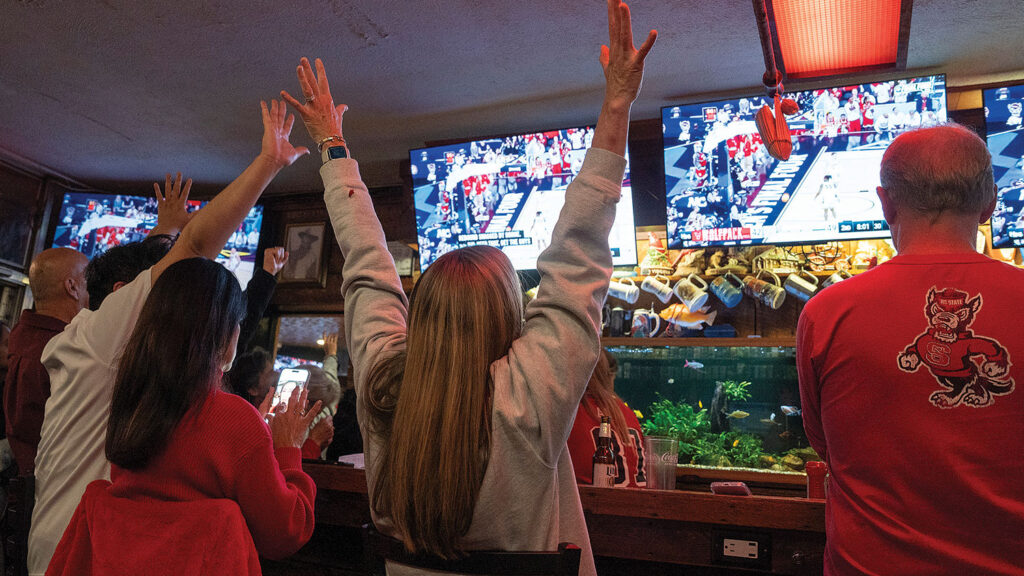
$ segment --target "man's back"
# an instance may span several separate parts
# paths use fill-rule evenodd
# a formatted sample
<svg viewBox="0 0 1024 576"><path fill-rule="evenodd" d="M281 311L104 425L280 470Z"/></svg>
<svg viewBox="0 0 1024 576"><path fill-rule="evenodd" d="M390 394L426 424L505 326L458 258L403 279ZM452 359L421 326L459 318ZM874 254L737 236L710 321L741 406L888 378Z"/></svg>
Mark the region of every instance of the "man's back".
<svg viewBox="0 0 1024 576"><path fill-rule="evenodd" d="M51 340L42 353L42 361L50 376L52 396L47 400L36 461L35 504L29 538L28 562L30 576L43 574L88 484L94 480L109 477L110 466L105 456L105 439L118 358L133 330L140 311L151 288L150 273L146 271L133 281L106 298L98 311L81 311L61 334Z"/></svg>
<svg viewBox="0 0 1024 576"><path fill-rule="evenodd" d="M798 331L798 354L805 427L812 444L819 452L826 452L832 475L828 494L826 574L1020 574L1024 518L1024 393L1014 390L1024 379L1024 313L1024 272L976 254L942 255L902 255L863 275L828 288L806 305Z"/></svg>

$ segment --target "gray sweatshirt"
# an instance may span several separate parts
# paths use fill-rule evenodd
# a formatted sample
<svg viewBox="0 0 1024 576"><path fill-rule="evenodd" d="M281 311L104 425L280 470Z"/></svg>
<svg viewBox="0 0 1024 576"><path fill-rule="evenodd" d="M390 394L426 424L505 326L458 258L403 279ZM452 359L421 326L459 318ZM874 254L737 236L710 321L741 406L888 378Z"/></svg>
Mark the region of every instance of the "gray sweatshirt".
<svg viewBox="0 0 1024 576"><path fill-rule="evenodd" d="M566 442L580 401L600 352L600 316L613 266L608 240L620 194L626 159L603 149L591 149L577 178L567 187L566 200L548 247L537 260L541 279L537 298L527 305L522 333L505 356L490 366L494 386L491 451L471 525L462 543L469 549L554 550L562 540L582 547L580 575L596 575L585 519ZM363 436L368 487L373 490L384 440L370 431L367 409L367 374L382 353L389 355L405 348L408 303L355 160L337 159L321 167L326 203L338 243L344 256L343 285L346 339L354 368L357 414ZM389 519L373 516L380 531L396 535Z"/></svg>

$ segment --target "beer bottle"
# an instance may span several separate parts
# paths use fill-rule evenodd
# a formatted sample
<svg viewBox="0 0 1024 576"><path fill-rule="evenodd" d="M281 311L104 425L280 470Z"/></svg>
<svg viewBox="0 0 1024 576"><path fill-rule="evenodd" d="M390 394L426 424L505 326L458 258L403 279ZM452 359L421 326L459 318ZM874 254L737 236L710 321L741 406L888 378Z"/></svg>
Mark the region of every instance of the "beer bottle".
<svg viewBox="0 0 1024 576"><path fill-rule="evenodd" d="M614 487L617 474L614 451L612 451L610 422L609 416L601 416L598 443L593 458L593 469L592 482L594 486L609 487Z"/></svg>

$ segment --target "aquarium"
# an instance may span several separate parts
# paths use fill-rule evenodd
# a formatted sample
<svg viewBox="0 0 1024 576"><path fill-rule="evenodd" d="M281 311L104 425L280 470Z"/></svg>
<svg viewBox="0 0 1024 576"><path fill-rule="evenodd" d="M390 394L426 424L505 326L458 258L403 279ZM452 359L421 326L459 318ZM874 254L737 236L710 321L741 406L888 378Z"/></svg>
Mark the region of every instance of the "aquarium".
<svg viewBox="0 0 1024 576"><path fill-rule="evenodd" d="M646 435L672 436L679 440L681 466L696 468L737 468L786 474L803 472L806 461L819 459L809 447L803 429L794 346L644 346L642 340L635 345L607 347L619 359L615 384L616 392L637 414Z"/></svg>

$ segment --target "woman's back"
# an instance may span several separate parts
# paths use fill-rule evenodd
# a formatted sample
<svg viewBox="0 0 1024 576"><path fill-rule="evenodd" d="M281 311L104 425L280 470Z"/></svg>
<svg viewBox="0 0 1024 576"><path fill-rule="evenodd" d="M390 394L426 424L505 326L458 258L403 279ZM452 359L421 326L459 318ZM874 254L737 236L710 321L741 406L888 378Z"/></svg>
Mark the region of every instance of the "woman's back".
<svg viewBox="0 0 1024 576"><path fill-rule="evenodd" d="M315 485L301 469L301 456L298 448L273 448L269 429L252 406L242 398L218 390L211 393L202 404L192 408L172 432L165 450L154 458L143 469L127 470L113 465L111 495L134 499L180 501L225 498L238 502L260 555L272 558L286 556L298 549L312 534Z"/></svg>

